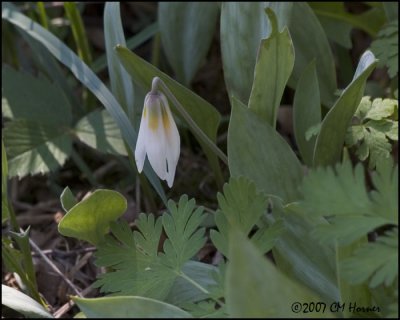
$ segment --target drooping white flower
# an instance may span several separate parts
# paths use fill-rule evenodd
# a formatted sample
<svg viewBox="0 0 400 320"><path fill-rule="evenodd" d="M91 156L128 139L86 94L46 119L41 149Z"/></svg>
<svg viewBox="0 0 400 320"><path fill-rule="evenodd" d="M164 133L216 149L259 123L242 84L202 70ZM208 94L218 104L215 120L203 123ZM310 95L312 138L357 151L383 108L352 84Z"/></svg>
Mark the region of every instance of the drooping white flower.
<svg viewBox="0 0 400 320"><path fill-rule="evenodd" d="M135 152L135 160L139 173L143 170L144 162L147 154L149 162L156 173L162 180L166 180L169 187L172 187L180 152L180 136L168 104L168 100L162 92L153 89L145 96L144 106L139 131Z"/></svg>

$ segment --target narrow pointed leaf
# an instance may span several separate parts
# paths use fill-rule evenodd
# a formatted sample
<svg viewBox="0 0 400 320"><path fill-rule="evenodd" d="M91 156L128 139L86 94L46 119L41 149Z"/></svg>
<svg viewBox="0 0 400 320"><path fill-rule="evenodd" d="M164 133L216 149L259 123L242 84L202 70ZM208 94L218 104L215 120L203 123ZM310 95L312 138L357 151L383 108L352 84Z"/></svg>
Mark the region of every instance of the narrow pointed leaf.
<svg viewBox="0 0 400 320"><path fill-rule="evenodd" d="M110 78L111 90L125 111L126 112L134 107L134 88L130 77L119 61L113 48L118 44L126 46L126 43L123 31L120 12L120 6L119 2L107 2L105 6L104 13L105 44L106 48L108 68ZM131 112L127 114L132 114L132 110Z"/></svg>
<svg viewBox="0 0 400 320"><path fill-rule="evenodd" d="M315 61L312 61L304 71L297 85L293 105L293 123L296 142L303 160L308 167L312 165L313 154L316 140L315 136L309 138L308 140L305 133L312 127L321 122L321 110L319 89L318 80L316 72Z"/></svg>
<svg viewBox="0 0 400 320"><path fill-rule="evenodd" d="M2 304L8 307L21 313L27 317L36 318L34 317L43 318L53 318L51 314L41 305L36 301L31 298L25 294L11 287L2 284Z"/></svg>
<svg viewBox="0 0 400 320"><path fill-rule="evenodd" d="M268 38L261 41L254 73L254 80L249 102L249 107L263 119L269 123L272 127L276 126L277 115L284 89L294 66L294 49L290 35L286 26L282 32L278 32L278 26L275 14L270 8L266 8L266 12L269 18L272 29L270 36Z"/></svg>
<svg viewBox="0 0 400 320"><path fill-rule="evenodd" d="M323 165L331 165L340 160L347 129L351 119L355 112L360 102L363 95L366 82L368 78L376 66L377 62L372 52L368 51L362 55L352 82L348 85L334 105L325 117L322 123L321 129L316 142L313 159L314 166Z"/></svg>
<svg viewBox="0 0 400 320"><path fill-rule="evenodd" d="M4 144L2 138L2 214L1 218L3 223L7 220L9 216L8 199L8 191L7 193L8 187L8 169L7 158L5 149Z"/></svg>

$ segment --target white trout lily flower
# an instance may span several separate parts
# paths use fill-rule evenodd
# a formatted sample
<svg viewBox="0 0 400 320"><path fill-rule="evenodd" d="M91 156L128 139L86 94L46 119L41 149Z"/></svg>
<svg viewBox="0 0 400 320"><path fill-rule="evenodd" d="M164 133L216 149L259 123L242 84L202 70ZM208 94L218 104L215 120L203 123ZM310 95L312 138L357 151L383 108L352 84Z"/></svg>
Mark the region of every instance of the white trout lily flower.
<svg viewBox="0 0 400 320"><path fill-rule="evenodd" d="M169 187L172 187L180 152L180 137L166 98L164 94L155 88L153 84L153 89L146 95L145 99L135 152L135 160L139 173L143 170L146 154L151 165L155 172L162 180L166 180Z"/></svg>

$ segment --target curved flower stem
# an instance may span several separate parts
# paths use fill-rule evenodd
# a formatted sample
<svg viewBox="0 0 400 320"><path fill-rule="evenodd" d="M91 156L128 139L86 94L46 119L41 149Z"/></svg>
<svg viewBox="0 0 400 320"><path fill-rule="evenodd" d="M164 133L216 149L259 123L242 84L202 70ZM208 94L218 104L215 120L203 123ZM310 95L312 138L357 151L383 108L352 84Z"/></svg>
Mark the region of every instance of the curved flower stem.
<svg viewBox="0 0 400 320"><path fill-rule="evenodd" d="M185 120L193 130L197 137L207 144L214 153L228 166L228 158L218 147L202 130L194 121L184 108L175 97L168 87L166 85L159 77L154 77L152 84L152 91L154 91L158 88L162 88L164 92L167 96L173 103L180 114Z"/></svg>

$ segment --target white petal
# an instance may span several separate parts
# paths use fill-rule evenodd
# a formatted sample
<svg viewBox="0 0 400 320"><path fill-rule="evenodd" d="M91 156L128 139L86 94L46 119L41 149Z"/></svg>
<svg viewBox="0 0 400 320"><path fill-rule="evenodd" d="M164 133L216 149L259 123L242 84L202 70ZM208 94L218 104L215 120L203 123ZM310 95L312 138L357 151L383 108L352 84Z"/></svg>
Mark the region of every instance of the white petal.
<svg viewBox="0 0 400 320"><path fill-rule="evenodd" d="M167 113L168 117L169 124L169 128L165 128L165 134L167 145L166 152L168 167L166 178L169 187L171 188L173 184L177 164L179 159L180 151L180 136L171 112L167 103L164 107Z"/></svg>
<svg viewBox="0 0 400 320"><path fill-rule="evenodd" d="M145 105L143 109L142 116L140 124L138 136L135 151L135 159L137 168L139 173L142 172L145 160L146 154L146 144L147 126L147 122L145 117L144 117L146 105Z"/></svg>
<svg viewBox="0 0 400 320"><path fill-rule="evenodd" d="M150 129L148 121L147 124L148 128L146 134L146 149L148 158L151 165L154 170L161 180L165 180L166 172L167 171L166 164L166 140L162 120L159 100L156 106L154 103L151 107L155 109L151 111L156 113L157 121L157 126L156 130Z"/></svg>

